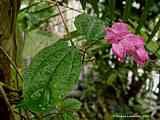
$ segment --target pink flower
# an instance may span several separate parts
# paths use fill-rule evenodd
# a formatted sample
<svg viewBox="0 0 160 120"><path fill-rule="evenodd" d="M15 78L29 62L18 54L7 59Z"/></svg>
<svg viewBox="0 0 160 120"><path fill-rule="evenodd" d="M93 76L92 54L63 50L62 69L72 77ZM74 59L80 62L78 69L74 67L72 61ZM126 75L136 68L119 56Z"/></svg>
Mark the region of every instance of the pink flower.
<svg viewBox="0 0 160 120"><path fill-rule="evenodd" d="M106 33L106 37L105 38L107 41L108 42L112 44L112 50L113 52L117 57L119 61L123 61L126 55L132 56L136 63L141 64L143 64L149 59L148 54L146 51L144 47L144 38L136 35L132 33L128 32L128 25L124 23L120 22L116 22L118 23L114 23L111 28L107 28L105 29Z"/></svg>
<svg viewBox="0 0 160 120"><path fill-rule="evenodd" d="M122 22L117 22L113 24L111 28L109 28L109 27L105 29L106 35L106 39L108 42L112 44L112 43L116 43L120 41L121 40L123 36L127 35L129 33L128 30L128 25Z"/></svg>
<svg viewBox="0 0 160 120"><path fill-rule="evenodd" d="M130 33L125 36L123 38L120 42L124 47L126 51L126 52L131 53L133 52L131 51L135 51L137 48L145 46L144 45L144 41L143 37L140 37L135 35L131 33Z"/></svg>
<svg viewBox="0 0 160 120"><path fill-rule="evenodd" d="M148 54L144 48L142 47L143 48L138 48L133 55L133 57L136 63L141 64L143 64L149 59Z"/></svg>

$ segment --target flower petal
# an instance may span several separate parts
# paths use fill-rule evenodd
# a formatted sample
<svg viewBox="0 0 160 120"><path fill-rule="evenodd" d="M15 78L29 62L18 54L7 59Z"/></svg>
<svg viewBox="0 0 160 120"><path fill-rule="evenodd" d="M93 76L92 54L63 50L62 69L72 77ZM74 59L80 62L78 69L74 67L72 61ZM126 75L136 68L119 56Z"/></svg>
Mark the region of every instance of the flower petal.
<svg viewBox="0 0 160 120"><path fill-rule="evenodd" d="M130 35L128 38L132 44L132 45L136 47L140 47L144 46L144 38L139 36L137 36L133 34L134 35Z"/></svg>
<svg viewBox="0 0 160 120"><path fill-rule="evenodd" d="M113 43L117 43L121 40L122 40L124 36L127 36L125 35L129 34L128 29L128 25L122 22L117 22L113 24L112 27L109 27L105 28L106 35L105 38L107 41L108 42L111 44Z"/></svg>
<svg viewBox="0 0 160 120"><path fill-rule="evenodd" d="M124 47L126 51L130 54L130 52L137 50L136 49L144 46L144 41L143 37L140 37L135 35L131 33L128 34L124 36L123 37L121 41L120 40L121 43Z"/></svg>
<svg viewBox="0 0 160 120"><path fill-rule="evenodd" d="M112 29L114 29L116 33L119 33L128 32L128 25L126 23L120 22L116 22L112 25Z"/></svg>
<svg viewBox="0 0 160 120"><path fill-rule="evenodd" d="M108 41L111 45L113 43L117 43L118 41L118 39L116 39L116 33L112 30L114 29L108 28L105 29L106 35L105 39L107 40L107 43Z"/></svg>
<svg viewBox="0 0 160 120"><path fill-rule="evenodd" d="M126 52L123 46L121 45L123 44L118 43L120 44L112 44L112 49L113 53L117 56L119 61L123 61L124 58L126 54Z"/></svg>

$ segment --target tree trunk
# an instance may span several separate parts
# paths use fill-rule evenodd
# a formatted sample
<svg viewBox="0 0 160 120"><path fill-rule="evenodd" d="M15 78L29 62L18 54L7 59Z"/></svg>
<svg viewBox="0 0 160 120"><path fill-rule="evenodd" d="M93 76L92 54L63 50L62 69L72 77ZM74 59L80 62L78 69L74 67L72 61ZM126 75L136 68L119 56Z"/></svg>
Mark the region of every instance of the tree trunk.
<svg viewBox="0 0 160 120"><path fill-rule="evenodd" d="M0 49L0 81L8 85L9 86L13 85L13 80L11 80L11 63L7 56L4 53L4 51L7 52L10 57L14 60L14 58L17 56L14 56L16 45L15 35L16 31L16 17L20 3L20 0L0 0L0 47L3 49ZM0 94L0 119L3 120L12 120L14 119L9 108L8 107L7 103L4 96L3 95L2 91ZM10 95L11 91L4 89L7 96L9 98L8 96Z"/></svg>

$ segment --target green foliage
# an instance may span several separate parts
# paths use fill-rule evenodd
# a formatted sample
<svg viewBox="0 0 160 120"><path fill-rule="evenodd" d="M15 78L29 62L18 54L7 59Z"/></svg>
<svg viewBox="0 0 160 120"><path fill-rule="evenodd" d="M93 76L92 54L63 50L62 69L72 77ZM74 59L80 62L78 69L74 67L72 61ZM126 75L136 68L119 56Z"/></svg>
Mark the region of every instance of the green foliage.
<svg viewBox="0 0 160 120"><path fill-rule="evenodd" d="M69 99L64 100L64 104L63 109L65 109L67 112L67 110L70 111L75 111L80 109L81 105L80 101L76 100L78 99L69 98Z"/></svg>
<svg viewBox="0 0 160 120"><path fill-rule="evenodd" d="M145 23L145 21L147 17L150 6L152 2L150 1L149 3L149 0L145 0L145 3L143 12L139 21L139 23L136 29L136 32L139 33L140 33L140 31Z"/></svg>
<svg viewBox="0 0 160 120"><path fill-rule="evenodd" d="M34 111L46 111L55 106L58 106L64 98L72 88L78 79L81 67L81 60L79 50L74 47L70 46L68 46L67 42L59 41L54 44L53 45L42 50L34 57L32 62L25 74L24 89L24 98L25 96L24 103L25 103L27 107Z"/></svg>
<svg viewBox="0 0 160 120"><path fill-rule="evenodd" d="M73 114L74 113L69 112L65 112L63 115L63 117L64 119L62 120L79 120L78 117Z"/></svg>
<svg viewBox="0 0 160 120"><path fill-rule="evenodd" d="M104 22L99 19L95 17L84 14L82 14L78 16L75 19L75 25L77 29L77 30L80 34L81 35L86 36L84 37L88 40L93 40L97 41L98 40L103 39L104 35L104 30L105 26Z"/></svg>
<svg viewBox="0 0 160 120"><path fill-rule="evenodd" d="M76 120L77 118L74 112L80 109L80 106L86 113L88 118L92 120L108 118L112 115L109 113L120 112L137 113L145 111L142 105L147 89L143 86L147 86L145 80L151 79L152 74L152 70L159 70L159 63L153 62L151 57L146 66L138 66L127 58L123 63L118 62L113 54L110 53L110 45L106 45L106 41L104 44L104 31L105 25L110 25L115 21L123 20L132 26L132 31L135 31L145 37L146 47L150 52L150 54L156 55L160 57L160 50L159 37L157 41L152 41L153 38L159 30L160 21L151 27L147 24L156 20L155 12L157 14L159 10L158 1L154 0L152 2L148 2L148 0L135 2L141 4L139 9L133 7L132 4L136 0L125 0L126 4L123 4L124 0L80 0L81 5L87 14L82 14L76 17L74 22L77 29L78 30L71 33L65 38L62 40L68 41L72 38L75 38L83 36L87 41L80 48L87 50L83 57L87 64L92 64L93 66L84 81L80 81L84 86L82 95L79 100L82 100L82 104L77 100L72 98L66 99L65 97L73 87L79 76L81 65L80 51L76 48L72 46L68 46L68 42L59 41L52 45L46 48L45 47L52 43L53 36L52 36L46 32L35 31L30 31L32 30L37 28L44 23L48 22L49 18L59 15L54 13L52 7L44 2L40 2L32 6L28 6L20 11L17 22L21 31L29 31L27 41L28 44L24 52L32 52L32 57L35 56L31 64L25 73L24 90L24 99L23 104L32 111L40 113L38 112L48 113L53 110L58 111L56 114L51 114L46 120ZM130 84L128 81L128 76L129 72L132 72L132 80ZM135 95L142 99L141 103L137 102ZM144 73L140 76L138 72L139 69L142 69ZM95 44L91 45L92 41L100 41ZM96 71L96 80L93 75ZM103 44L100 43L103 38ZM144 92L141 88L145 88ZM156 8L156 11L151 9ZM99 112L102 112L103 117ZM75 39L75 46L77 41ZM131 101L132 104L127 103ZM41 51L37 54L40 49Z"/></svg>
<svg viewBox="0 0 160 120"><path fill-rule="evenodd" d="M48 2L35 2L37 3L32 3L34 4L26 7L21 10L20 11L17 18L17 24L18 28L22 31L29 31L37 28L42 24L48 21L51 17L55 17L55 16L59 15L54 12L53 6L50 6L46 3Z"/></svg>
<svg viewBox="0 0 160 120"><path fill-rule="evenodd" d="M50 119L55 120L80 120L77 118L79 118L76 113L76 111L80 110L81 103L77 99L71 98L67 98L69 99L65 99L62 103L61 101L61 104L59 108L59 112L55 114L50 114L52 115L47 116L47 119L46 120Z"/></svg>
<svg viewBox="0 0 160 120"><path fill-rule="evenodd" d="M52 120L79 120L78 117L71 112L65 112L62 114L58 114L57 116L53 117L52 116Z"/></svg>

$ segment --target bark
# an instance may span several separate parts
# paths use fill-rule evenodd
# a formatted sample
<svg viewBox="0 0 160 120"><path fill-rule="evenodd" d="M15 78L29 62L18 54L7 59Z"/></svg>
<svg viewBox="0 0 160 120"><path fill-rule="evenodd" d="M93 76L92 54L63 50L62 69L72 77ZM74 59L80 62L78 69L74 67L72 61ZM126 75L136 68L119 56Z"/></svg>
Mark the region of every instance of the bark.
<svg viewBox="0 0 160 120"><path fill-rule="evenodd" d="M20 0L0 0L0 47L2 47L8 54L13 60L14 58L14 53L16 46L15 36L16 28L16 17L20 3ZM7 56L1 50L0 53L0 81L8 85L9 86L14 85L12 84L13 80L11 80L11 65L10 61L9 61ZM5 100L4 97L0 97L0 119L5 120L13 120L13 116L11 116L11 113ZM5 89L5 93L7 94L7 98L10 95L11 91ZM0 95L2 96L4 95ZM0 93L1 94L3 93Z"/></svg>

